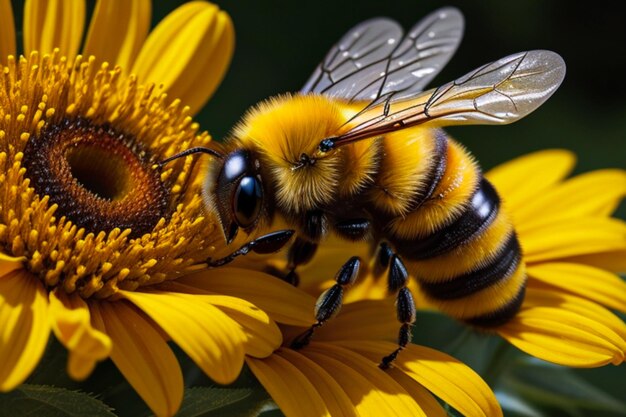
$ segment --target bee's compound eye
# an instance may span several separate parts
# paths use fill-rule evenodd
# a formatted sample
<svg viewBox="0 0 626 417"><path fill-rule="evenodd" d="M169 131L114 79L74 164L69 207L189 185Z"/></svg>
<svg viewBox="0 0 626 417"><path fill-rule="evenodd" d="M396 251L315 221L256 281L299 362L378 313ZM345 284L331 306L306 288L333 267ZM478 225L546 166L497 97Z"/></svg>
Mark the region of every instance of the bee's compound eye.
<svg viewBox="0 0 626 417"><path fill-rule="evenodd" d="M235 215L236 221L239 226L245 228L251 226L257 219L261 209L263 194L263 190L260 181L256 177L248 176L241 177L241 179L234 193L233 206L234 204L233 211Z"/></svg>

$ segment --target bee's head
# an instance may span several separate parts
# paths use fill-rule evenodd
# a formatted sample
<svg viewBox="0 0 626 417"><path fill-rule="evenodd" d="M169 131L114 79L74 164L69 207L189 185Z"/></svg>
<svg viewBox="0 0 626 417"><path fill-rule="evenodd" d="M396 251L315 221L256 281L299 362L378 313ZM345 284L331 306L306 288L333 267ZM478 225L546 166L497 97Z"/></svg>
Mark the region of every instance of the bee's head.
<svg viewBox="0 0 626 417"><path fill-rule="evenodd" d="M251 153L244 149L238 149L224 156L223 164L217 164L216 170L207 177L207 183L203 193L208 206L213 208L221 225L227 244L231 244L240 228L249 233L257 224L263 207L264 191L260 171L260 161Z"/></svg>

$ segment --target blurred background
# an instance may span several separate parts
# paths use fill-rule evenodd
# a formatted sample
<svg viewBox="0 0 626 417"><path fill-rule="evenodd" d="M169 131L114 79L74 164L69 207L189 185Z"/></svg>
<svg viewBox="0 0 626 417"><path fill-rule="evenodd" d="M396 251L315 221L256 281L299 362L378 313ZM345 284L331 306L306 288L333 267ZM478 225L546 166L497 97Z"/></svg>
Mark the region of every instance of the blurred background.
<svg viewBox="0 0 626 417"><path fill-rule="evenodd" d="M582 2L529 0L519 1L408 1L404 0L370 1L270 1L248 2L224 0L218 4L232 16L236 29L237 44L231 68L217 93L199 116L199 122L217 138L223 137L246 109L260 100L279 93L298 90L328 50L344 32L360 21L376 16L390 16L408 28L428 12L446 5L458 6L466 17L465 37L455 56L434 82L434 87L464 74L478 66L515 52L532 49L550 49L562 55L567 63L567 77L558 92L533 115L511 126L493 127L463 127L450 129L451 133L474 152L485 168L530 151L553 147L565 147L579 154L579 169L584 170L601 167L626 167L626 13L617 2L604 1ZM169 1L161 5L163 14L181 2Z"/></svg>

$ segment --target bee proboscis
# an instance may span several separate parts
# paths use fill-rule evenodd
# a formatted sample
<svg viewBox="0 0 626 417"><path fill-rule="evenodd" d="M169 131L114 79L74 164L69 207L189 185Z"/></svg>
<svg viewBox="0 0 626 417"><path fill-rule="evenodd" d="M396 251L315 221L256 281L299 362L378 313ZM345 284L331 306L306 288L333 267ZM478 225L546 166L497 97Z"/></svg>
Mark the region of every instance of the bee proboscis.
<svg viewBox="0 0 626 417"><path fill-rule="evenodd" d="M397 23L384 17L365 21L347 32L326 56L300 92L270 98L250 110L221 149L192 149L162 162L200 151L215 156L206 173L204 195L208 210L216 215L229 245L241 228L247 235L270 224L279 215L295 229L272 232L248 243L228 257L209 263L217 267L250 250L266 254L287 244L295 230L297 236L288 253L288 270L285 279L297 284L297 267L309 261L318 246L331 232L348 240L366 240L378 248L378 265L388 271L388 290L395 295L400 330L397 349L381 360L380 367L387 368L410 339L410 329L415 317L415 304L407 283L409 275L415 278L426 296L445 313L476 326L493 326L509 320L519 309L524 295L526 276L521 249L513 227L493 186L485 178L469 153L442 130L442 126L464 124L507 124L528 115L552 95L564 78L565 64L558 54L543 50L521 52L499 59L435 89L422 91L455 52L463 33L463 17L456 8L443 8L428 15L405 34ZM319 297L315 312L317 323L292 343L297 348L307 345L315 329L338 312L345 287L356 280L361 260L352 256L337 273L336 283Z"/></svg>

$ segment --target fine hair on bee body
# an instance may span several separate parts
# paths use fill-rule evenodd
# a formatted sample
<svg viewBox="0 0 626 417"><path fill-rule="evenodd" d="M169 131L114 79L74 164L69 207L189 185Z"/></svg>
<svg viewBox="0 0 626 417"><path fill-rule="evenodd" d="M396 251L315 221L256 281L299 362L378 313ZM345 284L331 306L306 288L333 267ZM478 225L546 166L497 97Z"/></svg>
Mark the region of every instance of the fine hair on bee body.
<svg viewBox="0 0 626 417"><path fill-rule="evenodd" d="M247 252L270 253L287 244L295 232L296 238L290 246L284 279L297 285L297 267L311 260L317 247L331 232L349 241L365 240L377 248L377 267L386 271L389 292L395 295L399 325L398 348L382 359L380 366L386 369L410 340L410 329L415 317L415 304L407 283L411 275L431 302L455 318L484 328L508 321L518 311L524 296L526 276L522 252L514 229L496 190L483 176L478 164L466 149L443 131L442 126L465 124L509 124L531 113L551 96L565 77L565 64L558 54L540 49L510 55L471 71L462 77L431 90L423 90L454 54L462 37L464 22L459 10L449 7L430 13L405 33L395 21L385 18L370 19L349 30L329 52L299 93L271 97L249 110L219 151L202 151L215 157L206 173L203 193L208 210L215 215L229 245L241 229L248 235L271 224L276 215L284 218L293 230L279 230L250 241L227 257L208 264L218 267ZM294 349L307 345L315 330L340 310L344 289L356 280L362 260L352 256L337 272L334 285L319 297L315 311L317 323L293 342Z"/></svg>

